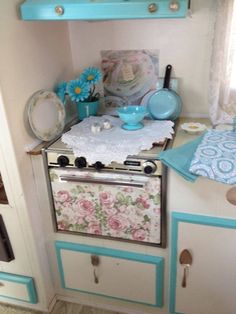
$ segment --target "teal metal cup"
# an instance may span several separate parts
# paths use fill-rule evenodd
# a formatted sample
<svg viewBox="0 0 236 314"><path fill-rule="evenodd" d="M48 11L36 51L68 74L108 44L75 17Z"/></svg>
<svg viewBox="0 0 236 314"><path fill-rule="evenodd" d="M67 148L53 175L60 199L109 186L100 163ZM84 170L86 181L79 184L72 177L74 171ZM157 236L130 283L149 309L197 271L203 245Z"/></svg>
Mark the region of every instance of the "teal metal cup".
<svg viewBox="0 0 236 314"><path fill-rule="evenodd" d="M78 102L76 103L77 107L77 110L80 121L81 120L85 119L87 117L92 116L96 116L99 108L99 100L92 102Z"/></svg>

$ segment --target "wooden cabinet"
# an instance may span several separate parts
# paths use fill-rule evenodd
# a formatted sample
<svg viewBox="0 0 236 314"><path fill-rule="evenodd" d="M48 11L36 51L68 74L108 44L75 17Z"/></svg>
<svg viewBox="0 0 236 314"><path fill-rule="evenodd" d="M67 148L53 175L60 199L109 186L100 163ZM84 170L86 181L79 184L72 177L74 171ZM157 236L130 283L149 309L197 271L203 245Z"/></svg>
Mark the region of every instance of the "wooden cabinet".
<svg viewBox="0 0 236 314"><path fill-rule="evenodd" d="M230 219L218 218L207 216L178 213L174 212L172 216L171 270L170 291L170 312L174 313L197 314L201 313L208 314L235 314L236 306L236 300L235 296L236 286L236 251L235 247L236 235L236 220ZM187 268L187 276L186 287L182 286L184 266L180 264L179 258L181 253L185 248L190 251L192 258L192 265Z"/></svg>
<svg viewBox="0 0 236 314"><path fill-rule="evenodd" d="M62 285L65 288L98 295L106 296L118 299L160 307L162 306L163 272L163 258L159 257L111 249L58 241L57 240L56 245L57 256Z"/></svg>

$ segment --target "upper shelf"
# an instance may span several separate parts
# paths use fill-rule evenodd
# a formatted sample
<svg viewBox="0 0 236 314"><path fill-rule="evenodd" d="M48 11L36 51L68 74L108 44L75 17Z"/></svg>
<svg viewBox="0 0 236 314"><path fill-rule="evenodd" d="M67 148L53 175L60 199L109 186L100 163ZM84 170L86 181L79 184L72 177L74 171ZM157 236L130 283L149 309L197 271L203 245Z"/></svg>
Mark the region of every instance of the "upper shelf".
<svg viewBox="0 0 236 314"><path fill-rule="evenodd" d="M190 0L154 0L156 1L148 0L57 0L26 0L21 6L21 15L23 20L104 20L127 19L147 19L170 18L182 18L186 17L190 4Z"/></svg>

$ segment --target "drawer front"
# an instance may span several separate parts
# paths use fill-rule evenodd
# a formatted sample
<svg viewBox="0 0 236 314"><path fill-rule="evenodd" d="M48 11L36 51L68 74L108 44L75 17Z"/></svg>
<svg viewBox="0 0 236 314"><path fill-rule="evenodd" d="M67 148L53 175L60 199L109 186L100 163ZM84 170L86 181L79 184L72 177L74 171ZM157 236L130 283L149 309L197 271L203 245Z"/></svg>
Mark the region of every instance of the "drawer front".
<svg viewBox="0 0 236 314"><path fill-rule="evenodd" d="M32 278L24 276L0 272L0 297L11 298L9 299L14 299L30 303L37 303L37 297L35 288L34 283Z"/></svg>
<svg viewBox="0 0 236 314"><path fill-rule="evenodd" d="M65 288L120 299L155 306L162 307L163 271L163 258L110 249L57 241L56 246L57 256L62 285Z"/></svg>

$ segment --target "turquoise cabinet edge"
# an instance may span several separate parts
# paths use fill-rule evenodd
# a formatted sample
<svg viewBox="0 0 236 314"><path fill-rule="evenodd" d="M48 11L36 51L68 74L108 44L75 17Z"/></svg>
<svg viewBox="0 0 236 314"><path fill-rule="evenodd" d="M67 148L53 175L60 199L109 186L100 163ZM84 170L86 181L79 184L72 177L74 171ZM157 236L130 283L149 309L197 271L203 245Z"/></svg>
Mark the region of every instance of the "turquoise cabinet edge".
<svg viewBox="0 0 236 314"><path fill-rule="evenodd" d="M164 269L164 259L161 257L130 252L119 250L87 245L67 242L61 241L55 241L55 246L58 265L61 281L62 287L69 290L75 290L70 288L66 287L64 276L63 266L61 256L61 250L68 250L81 252L91 254L95 254L103 256L113 257L135 261L145 263L152 264L156 265L156 305L145 303L139 302L142 304L150 306L161 307L163 306L163 291ZM108 295L96 294L105 297L103 296L113 299L118 299L134 303L139 303L128 299L124 299L116 298ZM95 294L87 291L76 290L82 293Z"/></svg>
<svg viewBox="0 0 236 314"><path fill-rule="evenodd" d="M186 17L188 10L189 0L177 0L180 8L176 11L170 10L169 6L172 1L170 0L157 0L153 1L141 0L101 0L97 1L87 0L62 0L58 2L54 0L27 0L20 6L21 14L21 18L25 20L101 20L128 19L147 19L170 18L182 18ZM156 6L157 10L151 13L149 11L149 6L154 4Z"/></svg>
<svg viewBox="0 0 236 314"><path fill-rule="evenodd" d="M0 272L0 281L2 280L12 282L19 284L25 285L26 286L29 298L28 300L23 299L19 299L12 297L1 295L1 289L0 292L0 296L4 298L12 299L26 302L30 303L35 304L39 301L38 300L36 292L34 283L33 278L25 276L13 274L2 272Z"/></svg>
<svg viewBox="0 0 236 314"><path fill-rule="evenodd" d="M188 223L219 227L225 228L236 229L236 219L231 219L215 217L202 215L188 214L187 213L173 212L172 215L172 221L171 226L172 224L171 237L171 247L170 270L170 288L169 309L171 314L182 314L175 311L175 306L176 298L175 300L176 290L176 277L177 273L178 247L178 226L180 222L184 222Z"/></svg>

